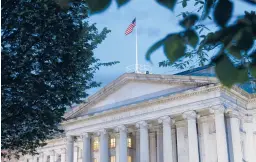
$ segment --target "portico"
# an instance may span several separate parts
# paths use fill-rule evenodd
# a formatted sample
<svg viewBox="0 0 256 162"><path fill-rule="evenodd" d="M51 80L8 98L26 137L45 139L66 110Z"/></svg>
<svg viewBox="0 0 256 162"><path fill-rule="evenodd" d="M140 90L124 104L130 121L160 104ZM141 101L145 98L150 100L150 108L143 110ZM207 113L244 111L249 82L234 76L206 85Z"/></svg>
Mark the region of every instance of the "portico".
<svg viewBox="0 0 256 162"><path fill-rule="evenodd" d="M50 141L48 145L38 150L40 154L39 160L43 162L117 162L217 162L240 162L245 159L249 162L256 161L255 152L249 150L256 150L256 126L255 121L256 107L256 95L247 93L237 86L235 86L231 89L227 89L221 85L215 77L208 77L180 75L131 74L125 74L95 94L88 98L88 102L82 104L68 112L64 116L67 120L61 123L61 127L65 130L65 134L61 137ZM31 156L27 156L23 159L29 159L30 162Z"/></svg>

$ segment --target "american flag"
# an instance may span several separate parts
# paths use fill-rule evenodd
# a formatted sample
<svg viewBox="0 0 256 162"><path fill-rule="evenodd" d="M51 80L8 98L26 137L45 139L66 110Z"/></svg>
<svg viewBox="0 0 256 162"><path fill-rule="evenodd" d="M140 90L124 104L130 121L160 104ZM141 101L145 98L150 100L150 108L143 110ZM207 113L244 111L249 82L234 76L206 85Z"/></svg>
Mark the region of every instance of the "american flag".
<svg viewBox="0 0 256 162"><path fill-rule="evenodd" d="M128 27L125 32L125 36L126 35L130 34L133 30L133 29L136 25L136 17Z"/></svg>

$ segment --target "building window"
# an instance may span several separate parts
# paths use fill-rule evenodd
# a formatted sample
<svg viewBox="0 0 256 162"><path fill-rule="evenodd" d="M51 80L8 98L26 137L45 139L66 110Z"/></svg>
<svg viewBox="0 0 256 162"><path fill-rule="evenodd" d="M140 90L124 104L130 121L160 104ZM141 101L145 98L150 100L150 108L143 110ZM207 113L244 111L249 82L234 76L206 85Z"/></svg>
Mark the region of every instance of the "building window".
<svg viewBox="0 0 256 162"><path fill-rule="evenodd" d="M130 156L128 156L128 158L127 162L132 162L132 157Z"/></svg>
<svg viewBox="0 0 256 162"><path fill-rule="evenodd" d="M131 137L128 137L127 140L127 145L130 149L132 146L132 141Z"/></svg>
<svg viewBox="0 0 256 162"><path fill-rule="evenodd" d="M97 158L95 158L94 157L93 162L98 162Z"/></svg>
<svg viewBox="0 0 256 162"><path fill-rule="evenodd" d="M97 137L95 137L93 143L93 151L98 151L99 147L99 138Z"/></svg>
<svg viewBox="0 0 256 162"><path fill-rule="evenodd" d="M115 138L111 138L110 141L110 148L115 148L116 146L116 139Z"/></svg>
<svg viewBox="0 0 256 162"><path fill-rule="evenodd" d="M116 158L115 160L115 156L111 156L110 158L110 162L115 162Z"/></svg>

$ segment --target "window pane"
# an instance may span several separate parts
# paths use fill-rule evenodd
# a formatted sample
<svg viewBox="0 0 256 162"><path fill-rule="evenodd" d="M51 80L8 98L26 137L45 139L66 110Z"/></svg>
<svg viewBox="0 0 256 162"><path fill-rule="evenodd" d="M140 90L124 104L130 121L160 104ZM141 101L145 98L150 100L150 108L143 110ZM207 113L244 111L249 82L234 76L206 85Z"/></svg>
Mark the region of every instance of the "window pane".
<svg viewBox="0 0 256 162"><path fill-rule="evenodd" d="M110 148L115 148L116 144L115 138L111 138L110 141Z"/></svg>
<svg viewBox="0 0 256 162"><path fill-rule="evenodd" d="M99 138L97 137L95 137L93 143L93 150L96 151L99 149Z"/></svg>
<svg viewBox="0 0 256 162"><path fill-rule="evenodd" d="M130 149L132 146L132 141L130 136L127 140L127 145Z"/></svg>
<svg viewBox="0 0 256 162"><path fill-rule="evenodd" d="M115 156L111 156L110 158L110 162L115 162Z"/></svg>
<svg viewBox="0 0 256 162"><path fill-rule="evenodd" d="M132 162L132 157L130 156L128 156L128 158L127 162Z"/></svg>

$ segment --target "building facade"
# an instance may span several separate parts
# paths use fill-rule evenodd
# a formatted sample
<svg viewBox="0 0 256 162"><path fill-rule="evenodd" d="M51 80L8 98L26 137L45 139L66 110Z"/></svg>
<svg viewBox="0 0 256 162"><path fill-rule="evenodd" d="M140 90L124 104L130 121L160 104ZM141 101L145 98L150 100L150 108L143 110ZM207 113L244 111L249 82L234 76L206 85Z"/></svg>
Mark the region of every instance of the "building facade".
<svg viewBox="0 0 256 162"><path fill-rule="evenodd" d="M205 69L197 73L192 72L187 74L173 75L142 74L126 73L93 95L88 98L87 102L80 105L68 112L64 116L67 120L60 124L65 131L65 136L50 140L46 146L38 149L39 155L34 156L28 155L21 157L18 161L27 162L256 162L256 95L248 92L240 86L233 86L230 90L219 83L219 82L214 76L204 75Z"/></svg>

